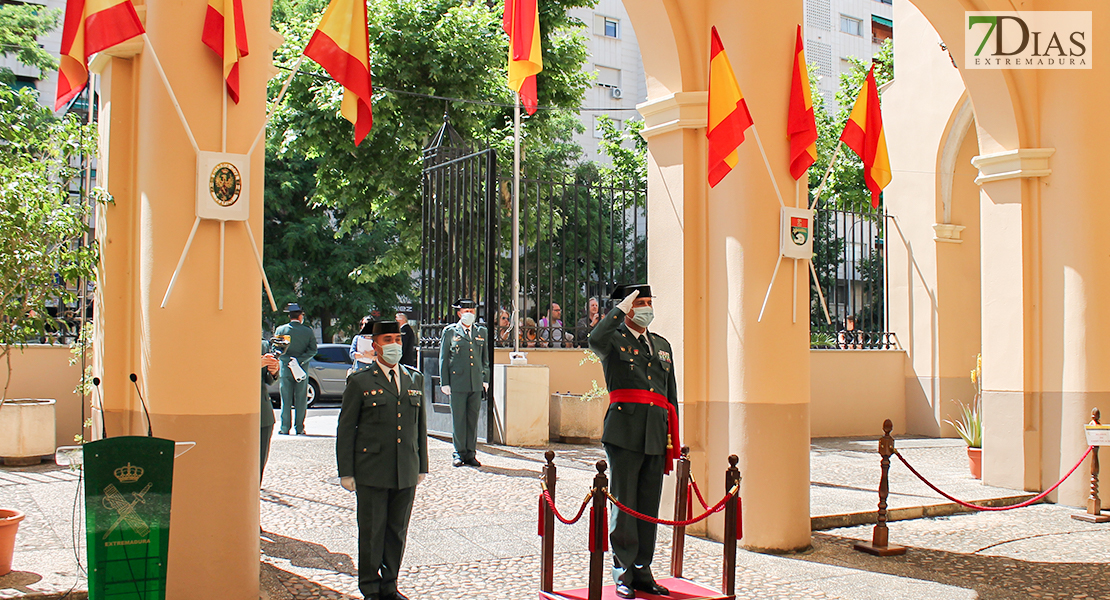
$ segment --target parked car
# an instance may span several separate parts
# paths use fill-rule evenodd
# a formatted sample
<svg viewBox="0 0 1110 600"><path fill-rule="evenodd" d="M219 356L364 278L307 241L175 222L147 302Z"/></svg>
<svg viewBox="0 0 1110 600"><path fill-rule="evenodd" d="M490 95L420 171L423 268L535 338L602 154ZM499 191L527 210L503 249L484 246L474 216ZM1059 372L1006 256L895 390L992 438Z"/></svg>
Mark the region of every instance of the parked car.
<svg viewBox="0 0 1110 600"><path fill-rule="evenodd" d="M307 403L311 408L320 398L341 398L346 384L346 375L352 364L348 353L350 345L326 343L318 346L317 353L305 368L308 375L308 383ZM267 388L275 409L281 406L279 381L276 381Z"/></svg>

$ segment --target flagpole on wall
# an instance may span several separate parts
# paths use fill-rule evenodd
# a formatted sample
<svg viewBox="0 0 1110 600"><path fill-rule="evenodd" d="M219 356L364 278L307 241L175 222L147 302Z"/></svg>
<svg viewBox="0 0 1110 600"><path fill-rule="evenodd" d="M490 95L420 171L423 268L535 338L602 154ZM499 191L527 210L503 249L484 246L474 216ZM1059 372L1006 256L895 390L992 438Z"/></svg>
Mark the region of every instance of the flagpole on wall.
<svg viewBox="0 0 1110 600"><path fill-rule="evenodd" d="M280 105L293 79L298 72L305 56L302 52L293 66L277 97L267 113L266 118L247 153L252 156L258 144L262 139L266 129L269 120Z"/></svg>
<svg viewBox="0 0 1110 600"><path fill-rule="evenodd" d="M777 180L771 168L768 158L761 141L757 127L753 122L752 126L752 130L758 147L775 191L776 195L781 207L785 208L785 203L777 182Z"/></svg>
<svg viewBox="0 0 1110 600"><path fill-rule="evenodd" d="M177 113L192 147L197 154L201 152L185 116L183 112L161 63L147 34L144 32L142 36L146 47L149 51L154 64L167 91L170 98L171 102Z"/></svg>
<svg viewBox="0 0 1110 600"><path fill-rule="evenodd" d="M834 150L828 166L815 193L814 198L809 207L810 209L814 209L818 202L821 194L826 184L827 179L838 158L839 151L843 143L842 141L838 141L838 143Z"/></svg>
<svg viewBox="0 0 1110 600"><path fill-rule="evenodd" d="M515 95L514 110L514 147L513 170L511 246L511 275L512 317L513 345L514 352L520 352L520 338L522 333L519 329L520 325L519 304L520 287L519 276L519 208L520 186L520 150L521 128L521 99L518 91Z"/></svg>

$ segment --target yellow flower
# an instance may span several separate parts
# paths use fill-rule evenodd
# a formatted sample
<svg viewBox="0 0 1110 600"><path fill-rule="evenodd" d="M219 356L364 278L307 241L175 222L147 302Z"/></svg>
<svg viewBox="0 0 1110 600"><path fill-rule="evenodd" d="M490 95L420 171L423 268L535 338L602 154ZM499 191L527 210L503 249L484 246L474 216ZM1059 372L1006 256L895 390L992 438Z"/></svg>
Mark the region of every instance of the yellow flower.
<svg viewBox="0 0 1110 600"><path fill-rule="evenodd" d="M977 383L977 371L974 369L970 371L970 378L973 384Z"/></svg>

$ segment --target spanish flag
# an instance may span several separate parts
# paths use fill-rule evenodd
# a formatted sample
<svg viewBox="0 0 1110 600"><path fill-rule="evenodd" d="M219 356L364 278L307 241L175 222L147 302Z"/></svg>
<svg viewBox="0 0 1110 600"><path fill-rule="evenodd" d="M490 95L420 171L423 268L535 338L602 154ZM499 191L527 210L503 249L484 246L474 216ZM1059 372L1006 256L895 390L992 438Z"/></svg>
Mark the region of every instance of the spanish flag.
<svg viewBox="0 0 1110 600"><path fill-rule="evenodd" d="M506 0L503 18L503 29L510 38L508 54L508 86L520 95L521 101L529 115L534 114L538 107L538 99L535 76L543 70L537 0Z"/></svg>
<svg viewBox="0 0 1110 600"><path fill-rule="evenodd" d="M892 177L882 120L877 86L874 76L874 66L872 65L842 133L840 140L857 154L863 162L865 182L872 195L872 207L878 207L882 190L888 185Z"/></svg>
<svg viewBox="0 0 1110 600"><path fill-rule="evenodd" d="M711 47L708 101L708 126L707 130L708 164L708 176L710 187L714 186L739 163L737 149L744 140L744 131L754 124L715 26L711 31Z"/></svg>
<svg viewBox="0 0 1110 600"><path fill-rule="evenodd" d="M344 95L341 107L341 114L354 125L356 146L365 138L372 126L371 98L372 94L366 7L365 0L332 0L321 19L303 54L316 62L344 87Z"/></svg>
<svg viewBox="0 0 1110 600"><path fill-rule="evenodd" d="M55 111L59 110L83 90L88 80L87 60L91 55L145 33L144 29L130 0L67 0L66 10L62 36L60 64L55 107Z"/></svg>
<svg viewBox="0 0 1110 600"><path fill-rule="evenodd" d="M226 81L229 97L237 104L239 100L239 59L248 55L248 49L243 11L242 0L209 0L202 35L202 42L214 51L223 60L223 74Z"/></svg>
<svg viewBox="0 0 1110 600"><path fill-rule="evenodd" d="M790 171L793 179L799 179L815 161L817 156L816 141L818 137L803 44L801 29L799 24L797 31L796 45L788 113L788 133L790 145Z"/></svg>

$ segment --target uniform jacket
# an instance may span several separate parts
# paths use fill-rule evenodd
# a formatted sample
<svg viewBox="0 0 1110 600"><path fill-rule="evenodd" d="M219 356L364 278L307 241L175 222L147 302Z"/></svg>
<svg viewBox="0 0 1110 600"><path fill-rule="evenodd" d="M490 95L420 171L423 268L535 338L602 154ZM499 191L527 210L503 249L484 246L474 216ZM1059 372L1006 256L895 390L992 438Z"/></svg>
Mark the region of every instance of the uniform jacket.
<svg viewBox="0 0 1110 600"><path fill-rule="evenodd" d="M601 359L607 388L611 390L624 389L639 389L653 391L663 396L678 409L677 389L671 345L663 336L648 332L652 348L650 353L624 323L625 313L617 307L602 318L590 334L589 348ZM652 455L666 454L667 438L667 412L664 408L647 404L611 403L605 417L602 441L630 450Z"/></svg>
<svg viewBox="0 0 1110 600"><path fill-rule="evenodd" d="M440 353L440 383L444 386L450 386L453 393L479 392L483 390L483 383L488 383L490 379L490 368L488 362L488 336L486 328L475 324L470 327L472 337L468 337L461 323L455 323L444 327Z"/></svg>
<svg viewBox="0 0 1110 600"><path fill-rule="evenodd" d="M283 371L287 370L290 357L295 357L303 369L308 370L308 362L317 354L317 344L314 331L300 322L292 321L275 329L275 335L290 335L290 343L280 358Z"/></svg>
<svg viewBox="0 0 1110 600"><path fill-rule="evenodd" d="M270 398L268 390L268 385L274 382L278 378L272 375L266 367L262 367L261 384L260 426L261 427L273 426L275 423L274 411ZM269 343L265 340L261 340L261 354L266 354L271 351Z"/></svg>
<svg viewBox="0 0 1110 600"><path fill-rule="evenodd" d="M418 473L428 473L428 454L423 375L418 371L399 364L401 384L400 394L378 363L374 362L370 367L348 375L338 422L336 447L339 477L354 476L357 485L393 489L401 489L416 486Z"/></svg>

